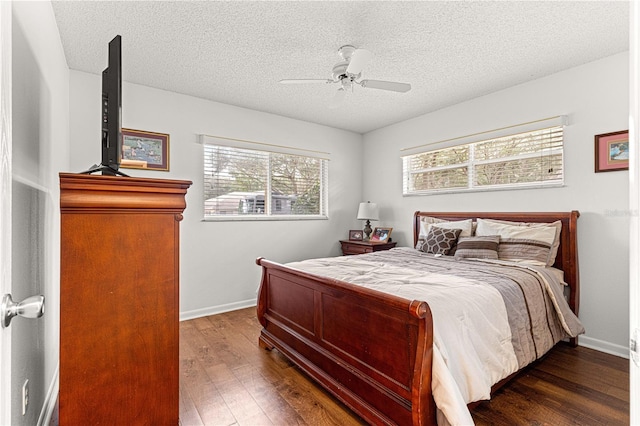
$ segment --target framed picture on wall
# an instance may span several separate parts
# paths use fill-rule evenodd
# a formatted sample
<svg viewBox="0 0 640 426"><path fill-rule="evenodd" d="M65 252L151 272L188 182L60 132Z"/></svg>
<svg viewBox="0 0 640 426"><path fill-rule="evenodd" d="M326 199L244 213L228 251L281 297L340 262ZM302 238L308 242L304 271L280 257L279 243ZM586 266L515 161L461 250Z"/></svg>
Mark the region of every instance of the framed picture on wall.
<svg viewBox="0 0 640 426"><path fill-rule="evenodd" d="M627 130L595 135L595 173L622 170L628 170L629 166L629 132Z"/></svg>
<svg viewBox="0 0 640 426"><path fill-rule="evenodd" d="M169 134L167 134L123 128L122 133L123 142L122 147L122 158L121 167L128 168L144 169L164 171L169 171Z"/></svg>

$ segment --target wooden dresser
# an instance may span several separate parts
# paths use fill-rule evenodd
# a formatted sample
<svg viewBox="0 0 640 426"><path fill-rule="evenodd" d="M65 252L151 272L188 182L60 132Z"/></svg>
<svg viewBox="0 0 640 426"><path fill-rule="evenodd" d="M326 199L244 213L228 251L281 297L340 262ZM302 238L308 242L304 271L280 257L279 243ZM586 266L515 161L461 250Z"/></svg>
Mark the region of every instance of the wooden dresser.
<svg viewBox="0 0 640 426"><path fill-rule="evenodd" d="M179 421L179 225L186 205L185 196L191 181L119 177L60 173L61 240L59 422L61 426L98 424L121 425L177 425Z"/></svg>

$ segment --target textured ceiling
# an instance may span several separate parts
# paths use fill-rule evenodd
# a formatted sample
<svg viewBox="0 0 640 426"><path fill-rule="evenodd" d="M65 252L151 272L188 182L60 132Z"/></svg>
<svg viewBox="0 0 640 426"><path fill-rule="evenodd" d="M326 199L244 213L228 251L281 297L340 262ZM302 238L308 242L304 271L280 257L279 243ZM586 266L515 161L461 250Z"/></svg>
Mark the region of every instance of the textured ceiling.
<svg viewBox="0 0 640 426"><path fill-rule="evenodd" d="M601 58L628 50L628 2L581 1L485 2L428 1L398 2L295 1L287 2L262 1L158 2L128 1L54 1L53 6L68 64L71 69L100 74L107 62L107 44L117 33L123 36L123 77L125 81L362 133ZM363 72L362 78L411 83L413 89L407 93L390 92L356 86L337 110L327 107L337 87L329 84L285 85L277 83L281 79L330 78L333 65L341 60L336 51L345 43L369 50L375 55Z"/></svg>

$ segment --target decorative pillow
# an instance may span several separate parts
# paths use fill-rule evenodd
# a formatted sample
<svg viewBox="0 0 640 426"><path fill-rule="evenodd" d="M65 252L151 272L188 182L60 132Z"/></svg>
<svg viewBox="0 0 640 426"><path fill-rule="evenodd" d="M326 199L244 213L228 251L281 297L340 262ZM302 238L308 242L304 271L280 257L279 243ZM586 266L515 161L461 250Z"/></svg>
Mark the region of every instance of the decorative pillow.
<svg viewBox="0 0 640 426"><path fill-rule="evenodd" d="M562 228L562 223L560 220L553 222L549 223L539 222L517 222L500 220L492 219L482 219L486 222L491 222L501 224L505 224L515 226L521 226L533 228L540 227L551 227L555 229L555 235L554 240L552 244L550 253L545 266L552 266L555 262L557 255L560 243L560 236Z"/></svg>
<svg viewBox="0 0 640 426"><path fill-rule="evenodd" d="M450 221L428 216L420 217L420 230L417 243L415 248L418 250L422 250L422 246L431 227L435 225L441 228L450 229L460 229L461 231L460 236L471 236L473 223L472 219L457 221ZM454 246L449 254L453 254L455 251L455 246Z"/></svg>
<svg viewBox="0 0 640 426"><path fill-rule="evenodd" d="M458 239L456 252L455 253L455 258L468 258L491 259L499 259L498 251L500 240L500 235L494 235L492 236L484 236L462 237Z"/></svg>
<svg viewBox="0 0 640 426"><path fill-rule="evenodd" d="M422 246L421 251L428 253L447 255L449 252L455 245L461 232L461 229L447 229L436 226L432 226L430 229Z"/></svg>
<svg viewBox="0 0 640 426"><path fill-rule="evenodd" d="M500 241L498 255L499 259L527 263L542 266L546 266L550 256L551 250L556 234L556 228L548 226L534 227L513 225L478 219L478 223L476 231L476 235L482 236L493 235L500 235Z"/></svg>

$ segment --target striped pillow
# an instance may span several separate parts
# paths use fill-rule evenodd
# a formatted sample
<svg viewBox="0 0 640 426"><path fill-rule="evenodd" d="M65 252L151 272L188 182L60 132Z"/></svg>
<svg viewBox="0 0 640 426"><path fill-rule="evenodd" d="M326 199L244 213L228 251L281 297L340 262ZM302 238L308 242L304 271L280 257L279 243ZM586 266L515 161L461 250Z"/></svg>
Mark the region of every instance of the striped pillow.
<svg viewBox="0 0 640 426"><path fill-rule="evenodd" d="M498 253L499 259L528 263L536 265L545 266L551 249L551 244L538 240L530 239L508 238L501 238Z"/></svg>
<svg viewBox="0 0 640 426"><path fill-rule="evenodd" d="M479 219L478 220L476 235L500 235L500 244L498 252L499 259L520 262L546 267L556 235L556 228L552 226L546 227L538 227L516 226Z"/></svg>
<svg viewBox="0 0 640 426"><path fill-rule="evenodd" d="M551 266L555 263L560 243L560 236L562 228L562 222L558 220L550 223L540 222L518 222L490 219L480 219L484 222L502 224L521 227L535 228L546 227L551 227L555 229L555 235L548 258L546 262L546 266Z"/></svg>
<svg viewBox="0 0 640 426"><path fill-rule="evenodd" d="M500 236L496 235L491 236L459 237L455 254L455 259L468 258L493 259L499 259L498 252L500 240Z"/></svg>

